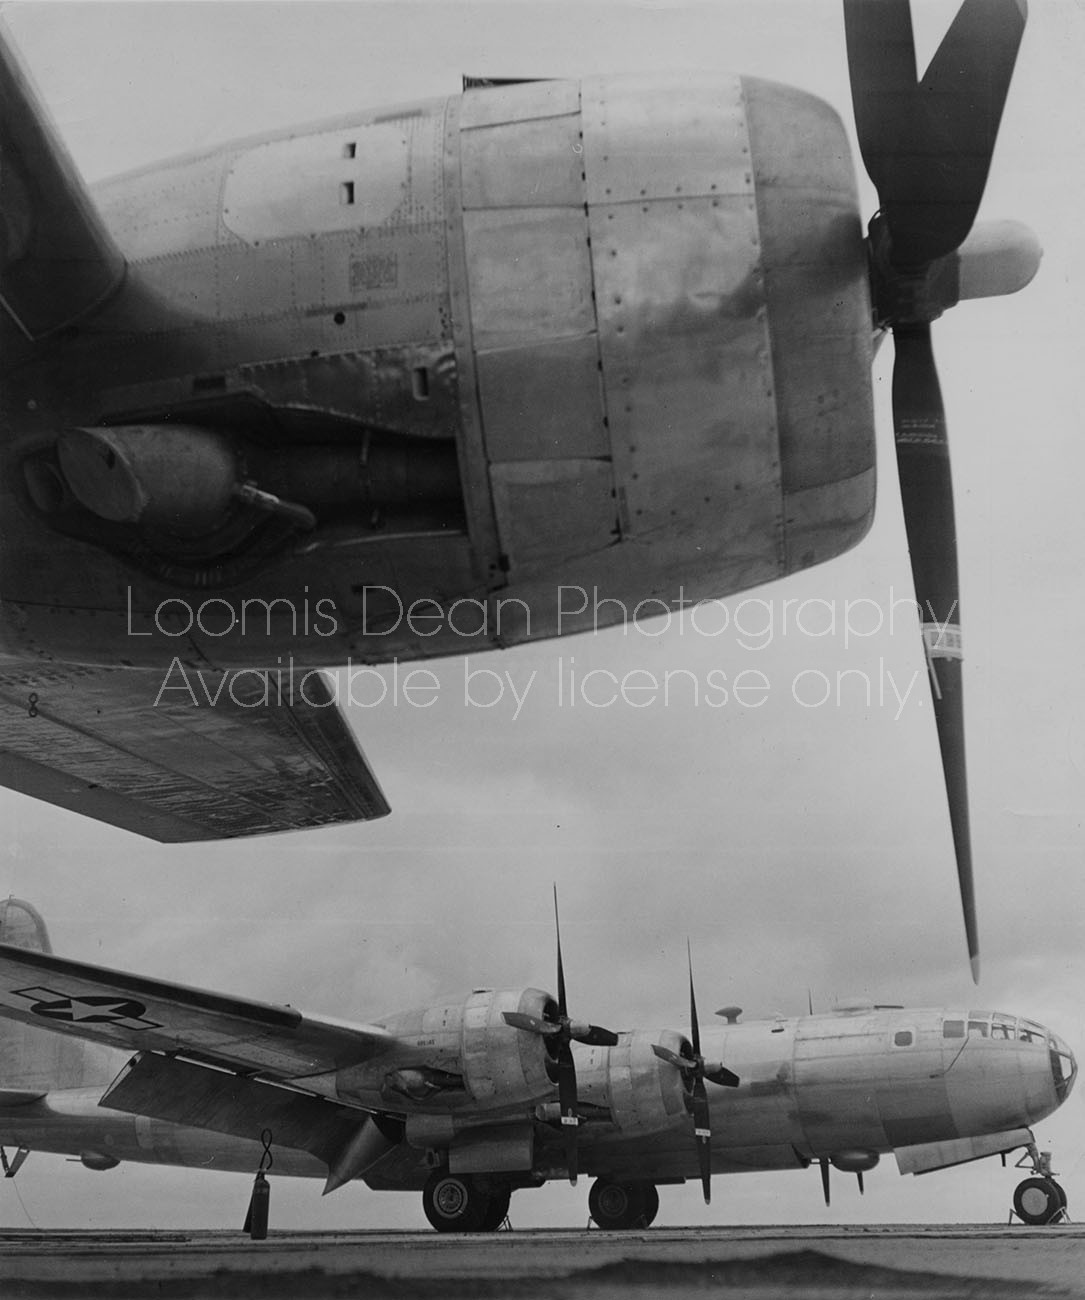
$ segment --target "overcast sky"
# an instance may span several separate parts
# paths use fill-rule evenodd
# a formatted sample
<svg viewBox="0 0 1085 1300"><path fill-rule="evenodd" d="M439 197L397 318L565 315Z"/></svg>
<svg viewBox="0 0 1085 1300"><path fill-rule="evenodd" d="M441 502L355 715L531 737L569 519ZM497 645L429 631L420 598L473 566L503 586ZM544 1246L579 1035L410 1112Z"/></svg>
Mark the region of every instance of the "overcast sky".
<svg viewBox="0 0 1085 1300"><path fill-rule="evenodd" d="M559 883L571 1009L611 1028L686 1023L685 939L692 938L702 1011L737 1002L749 1016L827 1007L838 998L1000 1009L1040 1019L1085 1051L1082 836L1085 740L1082 346L1085 115L1080 82L1085 10L1070 0L1034 2L980 217L1018 217L1036 229L1046 253L1038 280L1018 297L963 305L934 326L956 481L966 672L966 717L983 976L978 992L969 977L938 753L917 630L903 607L891 633L843 639L844 602L870 599L884 611L911 592L888 413L892 344L876 360L880 498L874 529L854 552L814 571L727 602L731 628L717 637L657 624L491 655L474 663L534 683L517 719L508 698L489 710L463 705L463 660L440 661L437 706L354 709L350 718L395 810L383 823L216 846L164 847L0 790L5 855L0 884L43 910L58 953L363 1021L450 989L554 983L550 884ZM85 177L94 180L195 147L336 113L458 91L462 73L508 77L713 67L790 82L826 98L852 126L839 3L532 3L3 4L2 14ZM816 1172L719 1179L710 1211L696 1186L663 1189L660 1222L985 1221L1004 1218L1016 1178L997 1163L904 1180L890 1157L868 1178L866 1199L843 1177L827 1214ZM0 1180L0 1224L24 1226L24 1208L38 1225L230 1226L244 1215L249 1178L125 1167L103 1174L35 1154L13 1184ZM762 672L771 686L759 708L710 708L677 691L667 707L571 708L556 701L559 656L583 669ZM424 1226L419 1199L349 1187L322 1201L319 1185L277 1181L272 1213L278 1226ZM1080 1094L1037 1132L1073 1198L1085 1192L1085 1126ZM587 1189L558 1184L513 1200L515 1223L583 1224ZM915 4L920 63L925 64L957 6ZM856 674L843 681L841 700L807 707L843 669L858 669L874 683L869 707ZM863 174L863 213L877 205Z"/></svg>

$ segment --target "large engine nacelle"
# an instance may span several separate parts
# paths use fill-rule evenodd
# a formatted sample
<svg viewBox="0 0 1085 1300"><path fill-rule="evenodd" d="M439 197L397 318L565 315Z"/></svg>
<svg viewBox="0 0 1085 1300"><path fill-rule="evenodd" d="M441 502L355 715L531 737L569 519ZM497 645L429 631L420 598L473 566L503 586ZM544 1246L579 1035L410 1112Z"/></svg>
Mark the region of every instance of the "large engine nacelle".
<svg viewBox="0 0 1085 1300"><path fill-rule="evenodd" d="M655 1056L652 1045L659 1044L680 1055L690 1055L692 1050L684 1036L676 1031L654 1031L639 1030L621 1034L616 1047L593 1050L587 1063L579 1054L577 1060L579 1098L585 1111L594 1106L606 1108L615 1127L624 1134L639 1135L665 1130L686 1114L687 1089L680 1070Z"/></svg>
<svg viewBox="0 0 1085 1300"><path fill-rule="evenodd" d="M4 410L20 413L0 489L18 539L0 588L19 614L4 623L9 654L161 667L177 650L156 619L164 600L211 591L235 608L253 597L275 606L260 655L293 653L309 666L455 655L614 624L741 591L834 557L860 540L873 518L875 488L869 266L847 133L830 107L799 91L717 73L563 80L493 87L227 147L109 183L98 192L103 218L128 261L124 283L94 323L36 360L12 360ZM218 666L253 664L244 627L196 622L185 647ZM300 638L294 614L310 595L330 602L336 625ZM490 607L482 619L451 614L460 600ZM424 623L403 616L418 601Z"/></svg>
<svg viewBox="0 0 1085 1300"><path fill-rule="evenodd" d="M547 1071L548 1055L545 1038L512 1028L504 1021L504 1012L517 1012L541 1019L554 1013L554 1000L543 990L530 988L506 990L475 990L468 997L402 1013L382 1022L399 1039L394 1070L378 1059L339 1073L338 1092L385 1110L413 1114L448 1115L467 1108L495 1115L548 1099L555 1089Z"/></svg>

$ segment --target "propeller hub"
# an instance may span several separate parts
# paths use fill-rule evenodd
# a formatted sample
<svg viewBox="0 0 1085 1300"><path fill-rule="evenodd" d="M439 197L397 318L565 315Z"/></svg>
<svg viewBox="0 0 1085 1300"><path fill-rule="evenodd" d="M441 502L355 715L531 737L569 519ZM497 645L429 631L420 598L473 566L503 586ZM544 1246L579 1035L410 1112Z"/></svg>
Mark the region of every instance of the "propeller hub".
<svg viewBox="0 0 1085 1300"><path fill-rule="evenodd" d="M918 267L904 267L894 264L891 238L886 218L878 213L868 225L871 295L874 324L876 328L927 323L936 319L959 301L959 260L955 252Z"/></svg>

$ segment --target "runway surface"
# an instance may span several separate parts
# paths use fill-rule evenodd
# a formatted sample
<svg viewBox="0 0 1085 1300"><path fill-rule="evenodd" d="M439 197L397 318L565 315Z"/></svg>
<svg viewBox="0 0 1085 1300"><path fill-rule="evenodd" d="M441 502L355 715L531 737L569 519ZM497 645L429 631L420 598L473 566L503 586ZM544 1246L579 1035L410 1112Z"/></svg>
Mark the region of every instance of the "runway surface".
<svg viewBox="0 0 1085 1300"><path fill-rule="evenodd" d="M729 1300L771 1300L775 1297L992 1297L1085 1297L1085 1226L1065 1224L1050 1228L894 1225L656 1229L634 1232L512 1230L475 1236L380 1232L324 1233L272 1232L265 1242L252 1242L235 1232L126 1232L0 1231L0 1288L4 1296L123 1300L147 1296L156 1300L264 1297L314 1298L356 1296L371 1300L466 1300L470 1297L523 1299L622 1295L641 1300L725 1291Z"/></svg>

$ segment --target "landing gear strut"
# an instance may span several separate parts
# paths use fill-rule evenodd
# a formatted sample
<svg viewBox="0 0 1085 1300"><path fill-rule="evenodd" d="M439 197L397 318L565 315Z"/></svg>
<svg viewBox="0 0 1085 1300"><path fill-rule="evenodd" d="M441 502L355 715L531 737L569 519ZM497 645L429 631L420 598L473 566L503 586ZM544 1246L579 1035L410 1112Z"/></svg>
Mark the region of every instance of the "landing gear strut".
<svg viewBox="0 0 1085 1300"><path fill-rule="evenodd" d="M507 1216L511 1197L511 1187L467 1174L452 1174L445 1169L435 1171L430 1177L423 1192L423 1209L430 1224L439 1232L469 1232L496 1231Z"/></svg>
<svg viewBox="0 0 1085 1300"><path fill-rule="evenodd" d="M1032 1175L1019 1183L1014 1192L1011 1220L1014 1215L1025 1224L1036 1226L1051 1225L1068 1219L1066 1193L1052 1174L1050 1152L1038 1152L1034 1145L1030 1145L1025 1156L1015 1163L1015 1168L1031 1167Z"/></svg>
<svg viewBox="0 0 1085 1300"><path fill-rule="evenodd" d="M594 1183L589 1194L589 1211L592 1219L600 1228L608 1230L622 1230L650 1226L659 1210L659 1198L657 1188L652 1183L625 1183L601 1178Z"/></svg>

